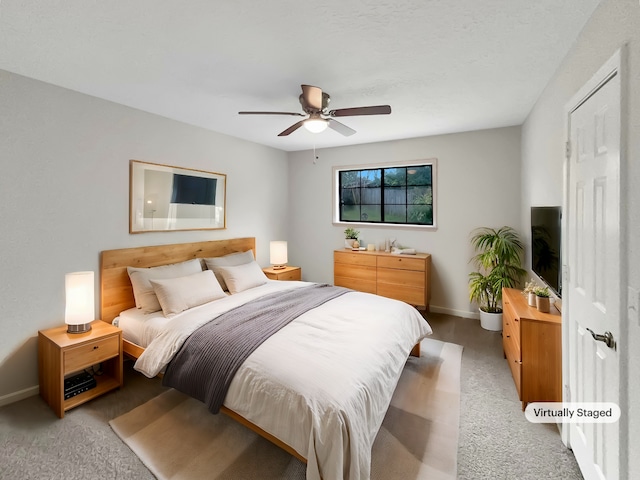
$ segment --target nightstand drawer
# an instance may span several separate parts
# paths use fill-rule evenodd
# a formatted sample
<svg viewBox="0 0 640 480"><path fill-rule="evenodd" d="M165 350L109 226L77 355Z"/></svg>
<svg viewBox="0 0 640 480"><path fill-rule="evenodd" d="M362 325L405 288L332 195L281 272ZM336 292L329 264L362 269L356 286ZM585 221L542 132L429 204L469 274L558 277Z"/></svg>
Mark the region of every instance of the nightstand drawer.
<svg viewBox="0 0 640 480"><path fill-rule="evenodd" d="M71 373L101 362L110 358L118 356L120 352L119 335L114 335L83 344L76 347L69 348L64 351L64 374Z"/></svg>
<svg viewBox="0 0 640 480"><path fill-rule="evenodd" d="M278 280L282 280L287 281L291 280L296 281L300 281L301 279L301 270L299 269L298 269L278 274Z"/></svg>

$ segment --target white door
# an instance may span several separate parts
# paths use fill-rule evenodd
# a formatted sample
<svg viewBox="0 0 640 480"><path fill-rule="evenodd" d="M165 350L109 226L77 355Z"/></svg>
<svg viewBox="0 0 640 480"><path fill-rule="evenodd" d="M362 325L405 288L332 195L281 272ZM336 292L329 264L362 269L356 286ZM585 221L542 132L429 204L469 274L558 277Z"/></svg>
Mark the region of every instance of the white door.
<svg viewBox="0 0 640 480"><path fill-rule="evenodd" d="M564 401L577 402L612 402L619 405L619 369L620 353L615 345L593 338L591 331L601 336L610 331L615 341L619 340L621 308L620 239L620 76L618 55L604 67L594 79L595 86L575 101L569 113L569 147L565 203L566 256L568 267L565 271L563 298L568 337L569 391ZM619 423L569 423L569 441L585 479L617 479L619 475Z"/></svg>

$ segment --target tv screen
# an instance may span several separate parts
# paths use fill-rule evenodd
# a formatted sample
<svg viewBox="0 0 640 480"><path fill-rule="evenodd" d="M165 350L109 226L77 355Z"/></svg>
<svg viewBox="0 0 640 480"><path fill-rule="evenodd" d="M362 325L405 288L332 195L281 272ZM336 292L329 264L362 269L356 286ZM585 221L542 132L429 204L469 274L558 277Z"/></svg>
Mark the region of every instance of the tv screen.
<svg viewBox="0 0 640 480"><path fill-rule="evenodd" d="M207 205L215 205L216 189L216 185L217 179L178 174L174 174L173 179L173 188L172 192L171 203L182 204Z"/></svg>
<svg viewBox="0 0 640 480"><path fill-rule="evenodd" d="M531 207L531 220L532 242L531 250L532 266L533 272L541 279L560 297L562 293L561 274L561 207L557 206L542 206L540 207Z"/></svg>

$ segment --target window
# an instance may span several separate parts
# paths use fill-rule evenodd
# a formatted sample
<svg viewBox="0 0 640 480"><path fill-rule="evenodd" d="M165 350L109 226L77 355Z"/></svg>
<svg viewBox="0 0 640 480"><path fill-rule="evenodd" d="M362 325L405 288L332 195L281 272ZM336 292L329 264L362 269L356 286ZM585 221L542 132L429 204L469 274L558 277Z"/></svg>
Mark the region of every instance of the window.
<svg viewBox="0 0 640 480"><path fill-rule="evenodd" d="M335 221L342 223L393 224L398 225L435 226L434 205L434 177L435 161L383 166L347 167L334 168L337 188L336 197Z"/></svg>

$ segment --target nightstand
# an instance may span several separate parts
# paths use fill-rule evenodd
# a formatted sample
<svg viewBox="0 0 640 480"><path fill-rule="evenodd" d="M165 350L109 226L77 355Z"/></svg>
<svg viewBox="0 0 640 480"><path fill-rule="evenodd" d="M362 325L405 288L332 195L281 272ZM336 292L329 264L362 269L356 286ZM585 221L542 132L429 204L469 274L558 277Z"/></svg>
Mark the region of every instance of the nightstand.
<svg viewBox="0 0 640 480"><path fill-rule="evenodd" d="M66 325L45 330L38 331L38 350L39 384L40 394L58 417L63 418L66 411L123 385L123 367L122 330L99 319L91 323L92 328L89 332L77 334L68 334ZM64 384L65 378L98 364L101 364L101 375L94 375L98 385L65 400Z"/></svg>
<svg viewBox="0 0 640 480"><path fill-rule="evenodd" d="M274 267L263 268L263 271L268 278L274 280L294 280L301 281L301 267L287 266L285 268L277 269L272 268Z"/></svg>

